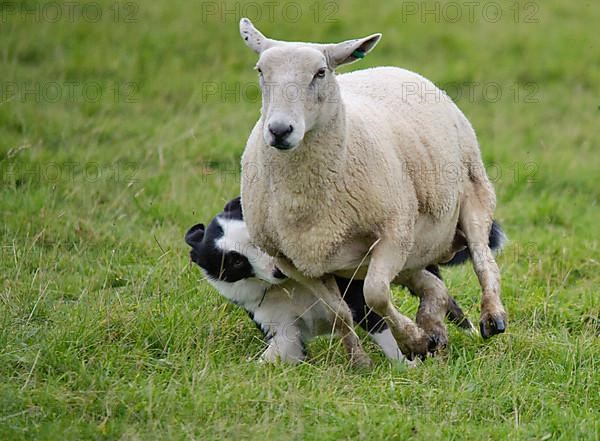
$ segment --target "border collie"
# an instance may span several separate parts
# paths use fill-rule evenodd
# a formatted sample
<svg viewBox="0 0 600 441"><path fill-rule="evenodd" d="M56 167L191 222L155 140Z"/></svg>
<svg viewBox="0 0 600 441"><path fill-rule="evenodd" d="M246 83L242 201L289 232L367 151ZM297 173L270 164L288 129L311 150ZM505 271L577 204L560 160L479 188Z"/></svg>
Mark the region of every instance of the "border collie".
<svg viewBox="0 0 600 441"><path fill-rule="evenodd" d="M305 345L316 336L331 334L336 315L309 291L296 282L288 278L275 266L273 258L263 252L251 242L242 212L240 198L238 197L226 204L222 213L218 214L206 227L202 224L195 225L186 233L185 240L192 249L190 253L191 260L198 265L214 288L229 301L244 308L267 338L268 346L261 356L261 361L274 362L280 359L287 362L300 362L306 359ZM355 323L364 329L390 360L405 360L384 320L367 307L363 293L363 281L336 277L337 284L352 312ZM466 330L475 330L456 302L450 296L448 318L458 326ZM458 264L468 259L468 251L464 250L456 254L450 264ZM440 278L439 268L433 265L426 268Z"/></svg>

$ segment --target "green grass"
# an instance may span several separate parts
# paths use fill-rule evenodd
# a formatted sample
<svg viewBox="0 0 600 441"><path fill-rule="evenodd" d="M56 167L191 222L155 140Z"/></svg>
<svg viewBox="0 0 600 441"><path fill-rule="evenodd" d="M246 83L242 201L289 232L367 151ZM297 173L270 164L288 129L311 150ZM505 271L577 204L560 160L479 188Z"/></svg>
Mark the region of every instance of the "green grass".
<svg viewBox="0 0 600 441"><path fill-rule="evenodd" d="M455 24L442 18L403 15L400 2L340 1L334 23L315 22L309 4L302 4L303 17L295 24L283 19L278 8L271 23L266 15L256 23L266 34L281 39L335 41L382 31L385 36L376 50L352 69L378 65L399 65L419 72L451 90L464 92L458 103L476 128L498 195L498 216L513 241L499 260L503 276L503 298L511 319L508 333L486 342L466 336L451 328L448 353L410 371L388 363L369 342L364 342L376 363L370 372L351 370L339 344L322 339L310 346L311 362L301 366L262 366L247 360L260 352L264 343L246 315L223 300L189 264L183 233L195 222L208 220L239 192L239 158L260 106L252 86L239 101L233 96L203 95L209 82L228 86L255 84L254 56L239 39L236 16L203 18L201 2L140 2L132 23L124 23L125 2L116 23L108 0L101 2L103 18L95 24L76 7L75 19L54 23L11 14L0 21L0 69L3 87L0 108L0 439L334 439L599 439L600 397L599 379L600 355L598 312L600 212L598 207L600 51L597 34L600 6L592 1L577 4L554 0L536 3L535 23L524 23L525 1L517 24L511 2L502 3L503 16L495 23L482 19L481 6ZM445 271L449 290L477 321L480 290L470 267ZM396 305L413 315L417 304L404 290L395 291ZM58 83L65 95L67 82L79 83L72 98L55 99L48 83ZM81 94L83 86L99 87L103 94L97 102ZM483 86L496 82L504 92L496 102L490 88L485 100ZM478 83L469 99L469 83Z"/></svg>

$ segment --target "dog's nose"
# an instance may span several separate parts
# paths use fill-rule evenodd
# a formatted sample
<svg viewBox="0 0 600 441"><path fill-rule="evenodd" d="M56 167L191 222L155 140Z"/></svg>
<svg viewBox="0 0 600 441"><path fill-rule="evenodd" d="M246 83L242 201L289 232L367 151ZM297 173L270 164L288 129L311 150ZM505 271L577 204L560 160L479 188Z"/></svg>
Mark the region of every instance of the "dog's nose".
<svg viewBox="0 0 600 441"><path fill-rule="evenodd" d="M276 142L283 141L287 136L293 132L293 125L281 122L273 122L268 125L269 132L274 136Z"/></svg>

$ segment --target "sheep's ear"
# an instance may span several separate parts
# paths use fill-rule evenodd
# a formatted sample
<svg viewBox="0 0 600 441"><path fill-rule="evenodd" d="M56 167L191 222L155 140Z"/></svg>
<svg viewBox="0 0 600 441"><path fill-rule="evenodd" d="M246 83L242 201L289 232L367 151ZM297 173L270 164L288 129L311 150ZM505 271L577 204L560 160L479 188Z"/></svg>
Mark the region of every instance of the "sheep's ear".
<svg viewBox="0 0 600 441"><path fill-rule="evenodd" d="M273 45L274 41L270 39L265 37L262 33L255 28L251 21L247 18L242 18L239 25L240 27L240 33L246 45L260 55L263 51L267 49Z"/></svg>
<svg viewBox="0 0 600 441"><path fill-rule="evenodd" d="M363 58L374 48L381 38L382 34L378 33L370 36L359 39L345 41L340 43L328 45L327 49L326 49L330 66L333 69L341 65L348 64Z"/></svg>

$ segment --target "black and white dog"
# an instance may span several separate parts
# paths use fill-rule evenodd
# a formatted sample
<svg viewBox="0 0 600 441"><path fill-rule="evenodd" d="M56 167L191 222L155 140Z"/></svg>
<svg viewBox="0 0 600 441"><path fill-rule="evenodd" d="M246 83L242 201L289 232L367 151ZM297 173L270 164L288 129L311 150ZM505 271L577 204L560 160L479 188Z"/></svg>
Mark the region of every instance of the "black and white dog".
<svg viewBox="0 0 600 441"><path fill-rule="evenodd" d="M260 250L250 241L249 234L243 218L240 197L226 204L222 213L218 214L206 228L203 223L193 226L185 236L186 243L193 248L190 253L192 261L199 265L209 282L227 299L245 309L265 335L269 345L261 356L262 361L273 362L279 360L290 362L298 362L306 359L305 344L316 336L332 333L336 312L329 309L311 292L283 274L275 265L273 258ZM336 277L337 284L352 312L354 321L378 344L389 359L405 360L384 320L367 307L363 293L363 281ZM473 326L456 302L449 298L448 319L465 330L474 330ZM499 227L495 223L489 238L493 249L500 249L503 235ZM462 263L468 259L468 251L464 250L456 254L450 264ZM434 265L426 268L440 278L439 268Z"/></svg>

